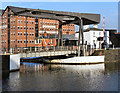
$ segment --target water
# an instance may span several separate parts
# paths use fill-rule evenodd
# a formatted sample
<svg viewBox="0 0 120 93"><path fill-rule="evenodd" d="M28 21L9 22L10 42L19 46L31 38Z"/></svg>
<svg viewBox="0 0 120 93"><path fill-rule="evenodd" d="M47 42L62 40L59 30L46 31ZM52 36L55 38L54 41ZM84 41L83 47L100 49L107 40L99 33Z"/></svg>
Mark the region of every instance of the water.
<svg viewBox="0 0 120 93"><path fill-rule="evenodd" d="M118 64L109 64L111 63L106 64L102 64L86 65L58 65L52 64L46 65L38 63L25 63L20 66L20 71L10 73L7 78L3 79L3 87L2 85L3 91L118 91L118 74L120 74L118 71Z"/></svg>

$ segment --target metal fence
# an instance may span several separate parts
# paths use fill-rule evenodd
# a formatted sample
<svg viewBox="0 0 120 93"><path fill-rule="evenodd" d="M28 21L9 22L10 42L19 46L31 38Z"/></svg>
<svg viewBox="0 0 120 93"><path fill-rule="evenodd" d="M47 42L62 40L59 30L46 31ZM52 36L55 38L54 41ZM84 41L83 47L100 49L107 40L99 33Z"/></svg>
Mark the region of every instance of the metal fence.
<svg viewBox="0 0 120 93"><path fill-rule="evenodd" d="M58 47L54 46L50 46L46 47L26 47L28 48L24 47L21 47L11 48L10 51L11 54L24 53L34 52L32 53L36 52L44 52L57 51L66 51L71 50L71 51L73 50L77 50L77 46L60 46Z"/></svg>

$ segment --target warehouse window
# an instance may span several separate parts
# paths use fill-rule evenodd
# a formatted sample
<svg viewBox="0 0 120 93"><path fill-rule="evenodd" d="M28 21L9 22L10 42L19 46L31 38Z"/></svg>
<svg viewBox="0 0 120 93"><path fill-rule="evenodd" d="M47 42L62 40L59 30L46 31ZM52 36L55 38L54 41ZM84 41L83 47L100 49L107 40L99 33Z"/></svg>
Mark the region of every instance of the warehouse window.
<svg viewBox="0 0 120 93"><path fill-rule="evenodd" d="M39 40L39 44L43 43L42 42L42 40Z"/></svg>
<svg viewBox="0 0 120 93"><path fill-rule="evenodd" d="M19 23L20 23L19 19L18 22Z"/></svg>
<svg viewBox="0 0 120 93"><path fill-rule="evenodd" d="M36 40L36 45L38 42L38 40Z"/></svg>
<svg viewBox="0 0 120 93"><path fill-rule="evenodd" d="M19 37L19 33L18 31L18 35Z"/></svg>
<svg viewBox="0 0 120 93"><path fill-rule="evenodd" d="M31 31L31 26L30 29Z"/></svg>
<svg viewBox="0 0 120 93"><path fill-rule="evenodd" d="M19 27L18 25L18 29L19 31Z"/></svg>

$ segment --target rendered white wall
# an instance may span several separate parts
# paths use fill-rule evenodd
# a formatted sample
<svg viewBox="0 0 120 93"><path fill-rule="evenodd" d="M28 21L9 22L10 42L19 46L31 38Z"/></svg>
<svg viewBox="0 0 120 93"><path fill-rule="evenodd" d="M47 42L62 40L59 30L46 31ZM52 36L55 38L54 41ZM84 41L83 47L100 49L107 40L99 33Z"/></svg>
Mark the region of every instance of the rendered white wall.
<svg viewBox="0 0 120 93"><path fill-rule="evenodd" d="M90 30L92 31L84 32L84 41L87 41L87 44L89 44L93 46L94 48L94 42L92 41L95 41L96 47L97 48L101 47L100 46L99 43L101 43L102 45L103 41L97 41L98 36L99 37L103 37L103 33L104 32L100 31Z"/></svg>

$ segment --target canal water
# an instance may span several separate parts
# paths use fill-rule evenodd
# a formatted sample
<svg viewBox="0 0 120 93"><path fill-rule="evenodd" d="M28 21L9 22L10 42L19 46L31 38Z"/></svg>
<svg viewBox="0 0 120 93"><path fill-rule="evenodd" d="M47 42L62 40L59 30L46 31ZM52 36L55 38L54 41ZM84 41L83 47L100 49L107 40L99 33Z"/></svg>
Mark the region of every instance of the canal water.
<svg viewBox="0 0 120 93"><path fill-rule="evenodd" d="M64 65L48 64L32 63L22 63L20 67L20 71L8 73L7 77L3 78L2 83L2 90L5 91L118 91L118 80L120 73L120 72L118 69L118 64L112 63L103 64L85 65Z"/></svg>

